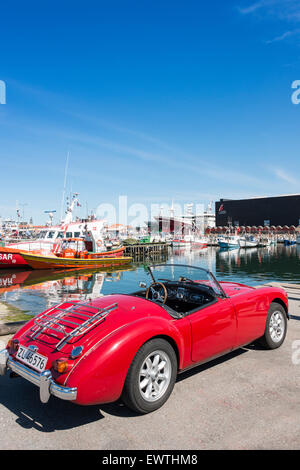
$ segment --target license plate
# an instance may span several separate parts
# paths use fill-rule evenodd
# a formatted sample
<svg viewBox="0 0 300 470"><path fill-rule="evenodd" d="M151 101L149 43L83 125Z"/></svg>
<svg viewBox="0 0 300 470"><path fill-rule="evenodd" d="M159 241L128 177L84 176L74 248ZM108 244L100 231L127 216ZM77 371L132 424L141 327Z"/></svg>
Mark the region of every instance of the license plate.
<svg viewBox="0 0 300 470"><path fill-rule="evenodd" d="M20 345L17 352L16 357L18 359L22 362L36 370L40 372L44 372L47 362L47 357L45 357L35 352L30 349Z"/></svg>

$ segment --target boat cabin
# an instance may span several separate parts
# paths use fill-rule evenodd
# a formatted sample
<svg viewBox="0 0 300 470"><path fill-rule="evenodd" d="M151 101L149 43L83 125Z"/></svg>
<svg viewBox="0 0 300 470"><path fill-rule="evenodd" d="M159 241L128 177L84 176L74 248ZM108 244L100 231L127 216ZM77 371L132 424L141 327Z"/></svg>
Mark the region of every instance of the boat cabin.
<svg viewBox="0 0 300 470"><path fill-rule="evenodd" d="M60 257L69 258L84 258L88 257L89 252L91 252L91 247L88 241L86 241L82 238L76 238L62 238L54 247L53 252L56 256Z"/></svg>
<svg viewBox="0 0 300 470"><path fill-rule="evenodd" d="M124 247L120 247L116 249L110 249L103 245L102 239L96 242L97 247L95 247L95 241L90 239L81 237L82 238L77 238L64 238L59 241L54 245L53 254L58 257L67 258L75 258L92 259L101 257L105 256L106 257L122 256L123 250L124 252Z"/></svg>

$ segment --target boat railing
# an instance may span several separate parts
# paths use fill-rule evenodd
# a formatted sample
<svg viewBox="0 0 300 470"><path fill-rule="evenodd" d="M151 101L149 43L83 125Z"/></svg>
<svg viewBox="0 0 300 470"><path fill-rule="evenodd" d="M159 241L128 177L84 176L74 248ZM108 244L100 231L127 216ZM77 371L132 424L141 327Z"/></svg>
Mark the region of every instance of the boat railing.
<svg viewBox="0 0 300 470"><path fill-rule="evenodd" d="M52 251L54 244L46 240L18 240L18 242L15 242L17 246L13 247L20 250L21 251L28 251L32 252L37 251L48 253Z"/></svg>

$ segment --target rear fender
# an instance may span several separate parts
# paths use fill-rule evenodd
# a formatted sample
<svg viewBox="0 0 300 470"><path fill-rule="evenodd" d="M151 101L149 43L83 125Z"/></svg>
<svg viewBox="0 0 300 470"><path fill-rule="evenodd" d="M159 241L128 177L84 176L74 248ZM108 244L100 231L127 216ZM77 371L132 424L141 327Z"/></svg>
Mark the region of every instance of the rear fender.
<svg viewBox="0 0 300 470"><path fill-rule="evenodd" d="M144 318L123 326L101 339L89 350L79 360L66 378L64 385L77 387L77 396L76 403L84 405L106 403L115 401L120 398L128 370L135 355L142 345L154 337L161 336L171 340L176 345L179 362L179 369L183 367L187 361L190 361L191 347L191 337L190 326L186 319L177 320L173 322L157 317L153 317ZM181 326L180 331L174 324L181 321Z"/></svg>
<svg viewBox="0 0 300 470"><path fill-rule="evenodd" d="M287 315L287 319L289 317L288 312L289 305L288 304L288 295L284 289L280 288L264 287L265 288L260 288L261 293L265 293L266 297L268 298L268 302L267 303L269 308L272 302L276 302L283 306Z"/></svg>

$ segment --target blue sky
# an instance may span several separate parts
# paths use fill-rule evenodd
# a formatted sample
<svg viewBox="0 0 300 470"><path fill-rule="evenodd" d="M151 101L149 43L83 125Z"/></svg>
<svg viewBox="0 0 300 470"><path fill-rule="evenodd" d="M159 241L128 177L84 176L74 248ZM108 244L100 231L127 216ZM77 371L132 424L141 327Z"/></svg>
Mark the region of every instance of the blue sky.
<svg viewBox="0 0 300 470"><path fill-rule="evenodd" d="M186 0L162 0L34 1L2 2L0 37L0 79L6 82L6 105L0 105L0 158L1 164L0 215L15 217L16 200L27 217L32 216L35 223L45 222L44 210L55 209L60 213L66 155L70 151L67 191L79 191L82 207L77 214L85 216L86 202L90 210L102 203L117 204L119 195L128 195L128 203L188 203L204 203L224 197L240 198L252 196L299 193L299 147L300 105L291 104L292 82L300 79L300 4L298 0L223 0L216 1Z"/></svg>

